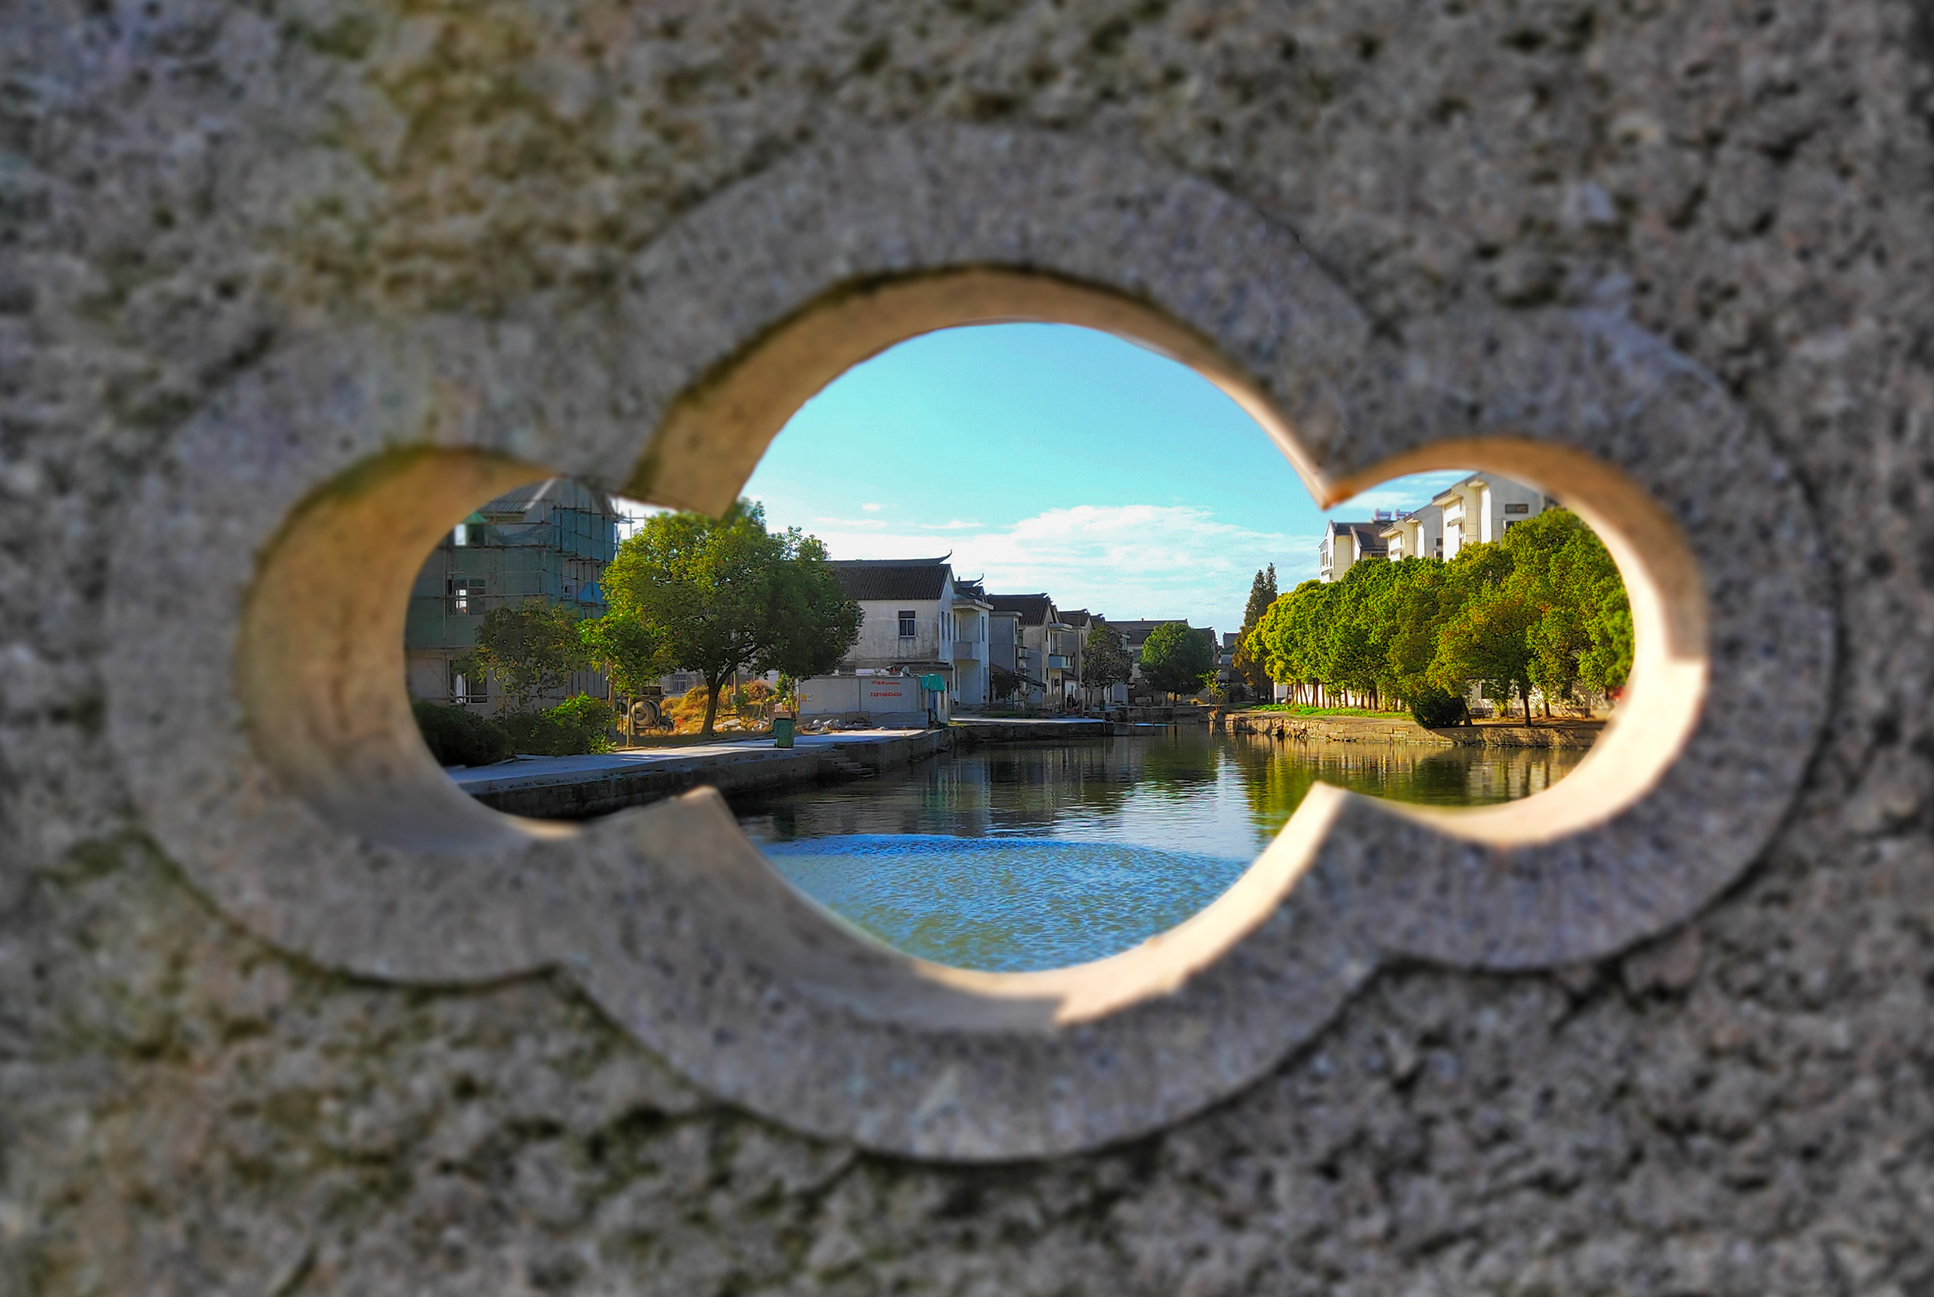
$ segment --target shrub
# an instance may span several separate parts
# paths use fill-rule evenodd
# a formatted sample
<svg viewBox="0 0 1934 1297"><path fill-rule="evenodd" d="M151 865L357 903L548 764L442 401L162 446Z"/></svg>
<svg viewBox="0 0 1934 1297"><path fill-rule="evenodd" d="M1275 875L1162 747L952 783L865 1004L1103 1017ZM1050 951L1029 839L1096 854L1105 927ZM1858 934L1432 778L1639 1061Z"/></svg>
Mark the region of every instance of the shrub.
<svg viewBox="0 0 1934 1297"><path fill-rule="evenodd" d="M510 759L514 754L512 739L502 726L464 707L444 706L419 700L411 704L415 720L432 755L443 766L483 766Z"/></svg>
<svg viewBox="0 0 1934 1297"><path fill-rule="evenodd" d="M1464 697L1445 690L1430 690L1411 700L1410 709L1413 719L1424 728L1440 728L1464 724L1469 720L1468 708Z"/></svg>
<svg viewBox="0 0 1934 1297"><path fill-rule="evenodd" d="M578 695L544 712L519 712L506 714L500 720L517 752L532 755L558 756L607 751L611 748L605 733L615 721L614 710L602 701L588 695Z"/></svg>

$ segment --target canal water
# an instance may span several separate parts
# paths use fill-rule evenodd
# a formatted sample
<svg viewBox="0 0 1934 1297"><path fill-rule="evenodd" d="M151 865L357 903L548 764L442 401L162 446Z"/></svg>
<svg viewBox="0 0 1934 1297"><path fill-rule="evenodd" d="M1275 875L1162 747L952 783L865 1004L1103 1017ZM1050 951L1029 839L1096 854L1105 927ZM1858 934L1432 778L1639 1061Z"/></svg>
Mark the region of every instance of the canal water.
<svg viewBox="0 0 1934 1297"><path fill-rule="evenodd" d="M1206 727L1151 728L1148 736L973 748L874 779L732 801L743 827L785 877L839 915L909 954L956 967L1008 971L1061 967L1114 954L1185 920L1218 897L1268 844L1317 780L1373 795L1436 805L1481 805L1530 796L1562 778L1585 756L1585 750L1461 747L1321 741L1280 743L1210 732Z"/></svg>

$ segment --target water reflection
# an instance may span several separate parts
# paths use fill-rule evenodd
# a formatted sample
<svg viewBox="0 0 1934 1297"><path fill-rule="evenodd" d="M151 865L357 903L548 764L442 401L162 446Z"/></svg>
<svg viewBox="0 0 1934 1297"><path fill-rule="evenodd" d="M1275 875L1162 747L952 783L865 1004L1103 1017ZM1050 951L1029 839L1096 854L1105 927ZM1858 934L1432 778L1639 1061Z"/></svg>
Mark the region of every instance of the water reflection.
<svg viewBox="0 0 1934 1297"><path fill-rule="evenodd" d="M1317 742L1283 744L1180 727L1140 736L1051 745L1006 745L947 754L895 776L735 802L742 824L783 873L834 911L909 953L956 966L1008 970L1064 966L1123 950L1202 909L1226 888L1285 823L1316 780L1399 800L1442 805L1479 805L1523 798L1558 781L1585 755L1581 749L1432 748L1418 745Z"/></svg>

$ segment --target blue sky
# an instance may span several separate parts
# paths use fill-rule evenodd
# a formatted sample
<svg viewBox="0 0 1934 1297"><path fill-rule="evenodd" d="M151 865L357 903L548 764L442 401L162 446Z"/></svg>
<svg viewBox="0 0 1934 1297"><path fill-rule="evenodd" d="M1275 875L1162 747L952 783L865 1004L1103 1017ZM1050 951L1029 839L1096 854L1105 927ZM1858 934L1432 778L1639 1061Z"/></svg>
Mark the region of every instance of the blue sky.
<svg viewBox="0 0 1934 1297"><path fill-rule="evenodd" d="M1193 624L1236 630L1255 569L1274 561L1284 590L1313 575L1324 518L1287 461L1240 408L1190 368L1107 334L1060 325L1011 324L946 330L909 340L848 371L801 408L774 441L743 493L764 503L771 527L797 526L825 541L836 559L952 555L957 575L984 578L993 593L1049 592L1062 608L1086 607L1116 618L1186 618ZM1413 507L1461 474L1435 473L1392 481L1331 512L1332 517L1366 517L1372 507Z"/></svg>

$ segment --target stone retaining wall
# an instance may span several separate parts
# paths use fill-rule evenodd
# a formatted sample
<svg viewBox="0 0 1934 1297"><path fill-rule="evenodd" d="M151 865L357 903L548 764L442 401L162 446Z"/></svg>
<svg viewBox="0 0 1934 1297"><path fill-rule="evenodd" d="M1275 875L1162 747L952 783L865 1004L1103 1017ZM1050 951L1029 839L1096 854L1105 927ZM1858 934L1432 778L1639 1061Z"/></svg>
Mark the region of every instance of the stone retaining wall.
<svg viewBox="0 0 1934 1297"><path fill-rule="evenodd" d="M1280 740L1309 739L1350 742L1411 743L1442 746L1485 746L1551 748L1589 748L1605 729L1606 722L1594 720L1568 720L1528 725L1481 722L1467 726L1428 729L1407 718L1372 716L1302 716L1280 712L1251 711L1218 711L1213 722L1216 727L1231 733L1259 735Z"/></svg>

